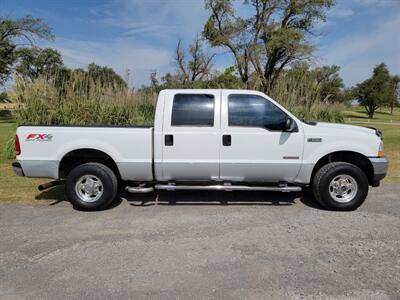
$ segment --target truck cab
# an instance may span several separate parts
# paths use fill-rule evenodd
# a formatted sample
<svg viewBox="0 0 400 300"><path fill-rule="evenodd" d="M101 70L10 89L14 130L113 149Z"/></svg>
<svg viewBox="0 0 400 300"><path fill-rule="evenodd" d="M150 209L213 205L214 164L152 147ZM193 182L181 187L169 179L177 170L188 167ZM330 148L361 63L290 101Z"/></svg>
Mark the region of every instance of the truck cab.
<svg viewBox="0 0 400 300"><path fill-rule="evenodd" d="M155 144L160 146L155 148L155 176L158 181L219 181L242 182L291 182L295 180L300 170L303 156L304 137L302 124L297 118L274 101L268 98L263 93L238 90L166 90L161 92L156 112L154 132Z"/></svg>

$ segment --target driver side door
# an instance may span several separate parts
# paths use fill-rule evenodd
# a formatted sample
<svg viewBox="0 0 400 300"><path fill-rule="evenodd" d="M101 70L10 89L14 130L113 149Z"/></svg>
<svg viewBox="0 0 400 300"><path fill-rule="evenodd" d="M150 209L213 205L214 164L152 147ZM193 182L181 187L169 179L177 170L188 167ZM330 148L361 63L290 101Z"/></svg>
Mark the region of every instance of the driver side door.
<svg viewBox="0 0 400 300"><path fill-rule="evenodd" d="M284 132L286 119L291 117L274 103L265 97L257 94L223 91L222 96L222 113L221 117L222 145L220 149L220 180L243 182L275 182L284 181L292 182L300 170L303 152L303 134L300 125L296 124L297 132Z"/></svg>

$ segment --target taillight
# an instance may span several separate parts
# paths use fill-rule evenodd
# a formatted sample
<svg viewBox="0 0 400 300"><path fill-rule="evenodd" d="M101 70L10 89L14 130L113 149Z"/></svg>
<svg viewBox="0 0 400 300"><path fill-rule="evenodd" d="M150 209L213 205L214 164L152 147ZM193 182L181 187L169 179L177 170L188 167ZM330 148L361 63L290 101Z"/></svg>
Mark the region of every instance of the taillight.
<svg viewBox="0 0 400 300"><path fill-rule="evenodd" d="M379 148L377 156L380 157L384 157L384 153L383 149L384 151L384 146L382 141L381 140L379 147Z"/></svg>
<svg viewBox="0 0 400 300"><path fill-rule="evenodd" d="M20 155L21 154L21 150L18 136L17 134L15 137L15 149L16 155Z"/></svg>

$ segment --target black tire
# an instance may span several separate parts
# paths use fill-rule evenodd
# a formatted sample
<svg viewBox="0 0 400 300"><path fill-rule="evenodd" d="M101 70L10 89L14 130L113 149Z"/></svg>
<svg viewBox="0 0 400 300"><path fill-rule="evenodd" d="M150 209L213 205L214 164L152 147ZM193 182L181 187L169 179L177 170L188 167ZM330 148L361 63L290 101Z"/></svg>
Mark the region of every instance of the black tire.
<svg viewBox="0 0 400 300"><path fill-rule="evenodd" d="M310 186L307 186L303 187L302 191L301 193L304 198L305 199L313 202L317 202L316 201L313 191L311 184Z"/></svg>
<svg viewBox="0 0 400 300"><path fill-rule="evenodd" d="M356 210L364 201L368 194L368 179L365 173L358 167L352 164L344 162L332 162L319 169L314 177L312 185L315 198L324 208L331 210L343 211ZM341 202L331 196L330 189L330 182L341 175L349 176L357 182L357 187L355 195L347 202ZM351 193L351 188L348 192Z"/></svg>
<svg viewBox="0 0 400 300"><path fill-rule="evenodd" d="M113 171L108 167L100 163L85 163L78 166L71 170L66 179L66 190L67 198L77 210L91 211L105 209L115 200L118 189L118 181ZM77 186L78 181L87 180L85 177L89 178L95 182L97 191L98 198L85 192L86 188L79 189ZM87 197L86 201L82 199L86 196Z"/></svg>

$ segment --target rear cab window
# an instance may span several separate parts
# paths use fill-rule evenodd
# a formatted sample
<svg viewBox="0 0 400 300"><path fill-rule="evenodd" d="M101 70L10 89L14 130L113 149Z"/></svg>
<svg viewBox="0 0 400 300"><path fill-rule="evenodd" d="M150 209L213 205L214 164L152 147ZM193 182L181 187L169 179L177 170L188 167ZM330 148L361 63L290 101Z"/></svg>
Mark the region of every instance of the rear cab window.
<svg viewBox="0 0 400 300"><path fill-rule="evenodd" d="M213 95L207 94L175 94L173 100L171 122L171 126L195 126L214 127L214 119L215 99Z"/></svg>

